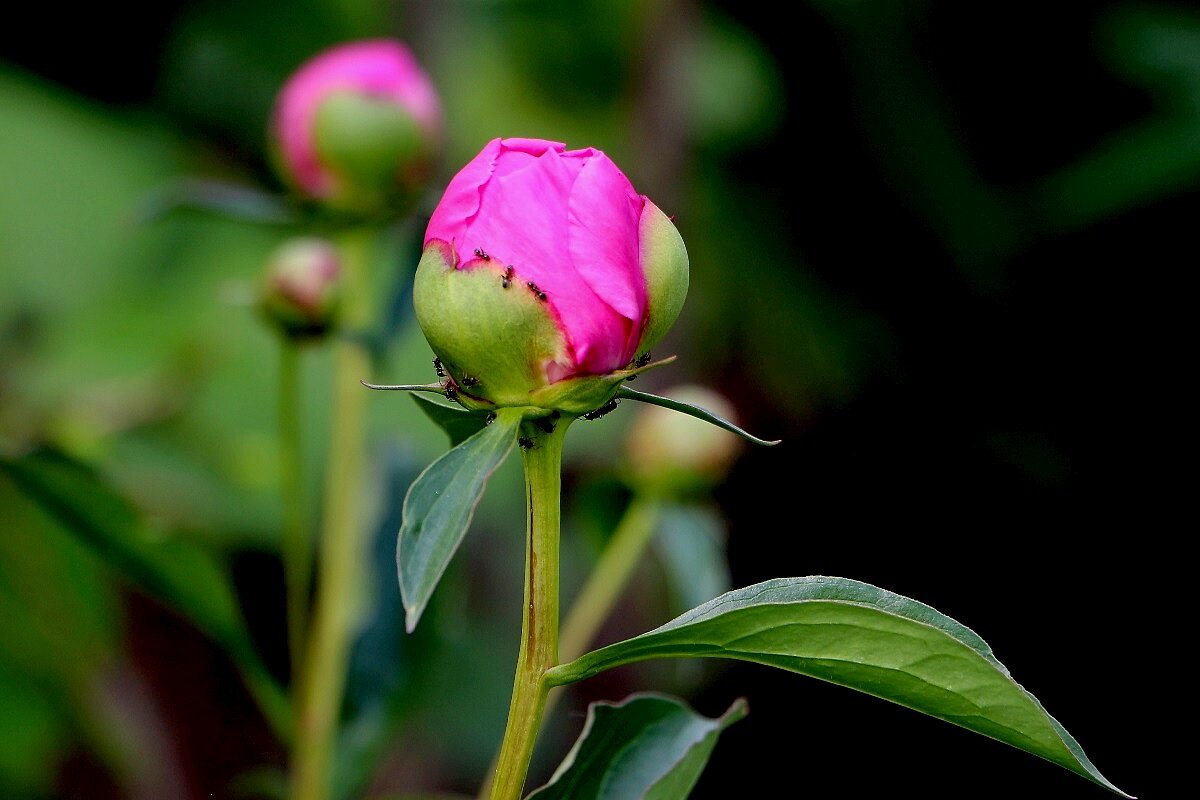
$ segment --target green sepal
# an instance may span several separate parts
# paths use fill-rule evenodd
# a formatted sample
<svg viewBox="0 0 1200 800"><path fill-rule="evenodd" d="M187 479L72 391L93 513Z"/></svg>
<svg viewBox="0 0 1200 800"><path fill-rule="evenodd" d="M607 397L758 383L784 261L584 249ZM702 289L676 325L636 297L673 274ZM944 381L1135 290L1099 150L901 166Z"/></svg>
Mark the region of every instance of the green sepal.
<svg viewBox="0 0 1200 800"><path fill-rule="evenodd" d="M747 715L745 700L739 699L719 718L713 719L698 714L677 698L651 693L637 693L619 703L597 702L590 704L582 733L548 783L530 794L526 800L614 800L618 798L639 798L643 800L686 800L704 768L721 732Z"/></svg>
<svg viewBox="0 0 1200 800"><path fill-rule="evenodd" d="M774 579L722 595L647 633L594 651L548 671L545 680L553 686L575 682L621 665L650 659L674 657L711 657L742 660L775 667L851 688L907 707L998 740L1045 759L1128 798L1096 769L1074 738L1010 674L976 633L927 605L865 583L842 578L818 577Z"/></svg>
<svg viewBox="0 0 1200 800"><path fill-rule="evenodd" d="M532 394L529 399L529 404L541 408L556 410L574 416L580 416L600 408L618 395L624 382L644 372L674 362L676 357L672 356L661 360L638 367L620 370L604 375L577 376L553 383Z"/></svg>
<svg viewBox="0 0 1200 800"><path fill-rule="evenodd" d="M397 542L397 565L400 588L406 615L406 629L413 631L436 586L465 535L488 479L513 449L523 417L528 409L508 408L498 410L492 423L450 450L428 466L410 486L402 508L402 521Z"/></svg>
<svg viewBox="0 0 1200 800"><path fill-rule="evenodd" d="M685 302L690 282L689 258L683 240L672 221L656 206L647 199L640 220L640 242L641 260L647 283L648 317L638 349L639 354L647 352L661 340L674 324Z"/></svg>
<svg viewBox="0 0 1200 800"><path fill-rule="evenodd" d="M445 243L434 241L426 247L415 274L413 300L417 318L425 337L454 382L464 407L481 409L493 406L529 406L531 395L546 384L545 365L552 361L567 362L566 343L549 311L549 306L523 285L511 280L508 288L503 288L505 266L496 261L476 261L469 269L455 269L453 250Z"/></svg>
<svg viewBox="0 0 1200 800"><path fill-rule="evenodd" d="M484 428L488 423L488 416L491 412L464 410L426 399L415 393L410 396L420 409L449 436L451 448L457 446Z"/></svg>
<svg viewBox="0 0 1200 800"><path fill-rule="evenodd" d="M638 391L621 386L614 396L620 399L627 399L659 406L685 414L712 424L736 434L753 443L765 446L774 446L780 444L782 440L767 440L754 436L731 422L703 408L666 397Z"/></svg>

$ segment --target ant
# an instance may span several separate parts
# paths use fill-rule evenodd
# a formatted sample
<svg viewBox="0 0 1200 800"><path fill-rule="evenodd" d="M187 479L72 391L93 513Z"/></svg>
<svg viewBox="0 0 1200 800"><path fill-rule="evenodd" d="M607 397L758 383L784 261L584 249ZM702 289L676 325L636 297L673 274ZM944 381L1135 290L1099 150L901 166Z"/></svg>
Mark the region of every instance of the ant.
<svg viewBox="0 0 1200 800"><path fill-rule="evenodd" d="M534 448L535 444L534 440L530 437L522 436L518 439L519 446L524 450L529 450Z"/></svg>
<svg viewBox="0 0 1200 800"><path fill-rule="evenodd" d="M444 394L447 399L454 401L458 401L458 392L454 386L448 384L444 390Z"/></svg>
<svg viewBox="0 0 1200 800"><path fill-rule="evenodd" d="M536 283L532 281L528 281L527 286L539 301L546 301L547 297L546 293L544 291L540 290Z"/></svg>
<svg viewBox="0 0 1200 800"><path fill-rule="evenodd" d="M435 357L432 362L436 373L439 378L445 378L446 376L443 365L439 357Z"/></svg>
<svg viewBox="0 0 1200 800"><path fill-rule="evenodd" d="M478 378L468 375L464 375L461 381L461 385L465 387L471 387L476 385L480 382Z"/></svg>
<svg viewBox="0 0 1200 800"><path fill-rule="evenodd" d="M478 258L482 260L487 261L491 258L489 254L481 248L475 248L474 255Z"/></svg>
<svg viewBox="0 0 1200 800"><path fill-rule="evenodd" d="M496 420L497 416L495 412L489 412L485 417L485 425L490 425Z"/></svg>
<svg viewBox="0 0 1200 800"><path fill-rule="evenodd" d="M544 432L549 434L554 432L556 426L556 422L560 415L558 411L554 411L550 416L537 419L533 421L534 425Z"/></svg>
<svg viewBox="0 0 1200 800"><path fill-rule="evenodd" d="M637 357L633 364L637 368L645 367L650 363L651 357L650 352L646 352Z"/></svg>
<svg viewBox="0 0 1200 800"><path fill-rule="evenodd" d="M515 271L513 265L508 265L506 268L502 278L502 288L507 289L509 288Z"/></svg>
<svg viewBox="0 0 1200 800"><path fill-rule="evenodd" d="M612 398L602 406L594 410L583 415L582 418L586 420L596 420L606 415L616 409L620 402L619 398Z"/></svg>

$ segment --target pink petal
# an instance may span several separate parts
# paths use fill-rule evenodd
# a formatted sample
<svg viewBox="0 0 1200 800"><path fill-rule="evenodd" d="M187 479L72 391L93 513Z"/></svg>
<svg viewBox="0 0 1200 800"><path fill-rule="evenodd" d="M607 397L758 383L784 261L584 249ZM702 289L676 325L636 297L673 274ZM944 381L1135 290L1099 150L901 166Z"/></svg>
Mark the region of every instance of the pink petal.
<svg viewBox="0 0 1200 800"><path fill-rule="evenodd" d="M495 263L513 266L518 289L529 290L525 283L532 282L547 295L547 303L563 331L572 352L573 365L547 364L548 380L553 381L579 373L606 373L625 365L632 357L644 320L647 294L638 259L640 197L607 156L590 149L566 152L562 143L525 139L494 140L452 180L427 229L426 242L435 239L453 243L460 268L471 266L476 248L488 254Z"/></svg>
<svg viewBox="0 0 1200 800"><path fill-rule="evenodd" d="M587 161L573 188L569 203L569 230L570 252L574 267L591 289L614 310L629 321L629 337L622 342L618 366L622 366L634 357L637 339L646 316L647 302L646 281L641 269L639 251L640 230L639 223L644 201L626 177L605 154L598 152Z"/></svg>

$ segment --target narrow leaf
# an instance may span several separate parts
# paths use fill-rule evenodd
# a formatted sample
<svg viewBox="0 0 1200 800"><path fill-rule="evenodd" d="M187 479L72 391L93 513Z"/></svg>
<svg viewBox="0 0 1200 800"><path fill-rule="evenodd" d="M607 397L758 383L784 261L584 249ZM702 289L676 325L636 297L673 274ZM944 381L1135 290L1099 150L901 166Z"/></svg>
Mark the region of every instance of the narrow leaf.
<svg viewBox="0 0 1200 800"><path fill-rule="evenodd" d="M526 800L625 800L630 797L648 800L685 800L697 781L722 731L748 713L745 701L739 699L718 719L710 719L694 712L678 699L658 694L638 693L617 704L599 702L590 704L583 732L548 783L531 794Z"/></svg>
<svg viewBox="0 0 1200 800"><path fill-rule="evenodd" d="M774 446L780 444L782 440L767 440L756 437L729 421L705 409L666 397L638 391L622 386L617 393L618 398L634 400L670 409L696 418L717 426L740 436L756 444L767 446Z"/></svg>
<svg viewBox="0 0 1200 800"><path fill-rule="evenodd" d="M446 567L463 539L488 478L510 453L515 443L522 415L521 409L500 409L494 422L449 451L427 467L410 487L405 499L397 547L397 559L400 587L406 613L406 629L412 633Z"/></svg>
<svg viewBox="0 0 1200 800"><path fill-rule="evenodd" d="M364 380L360 380L360 383L367 388L374 390L387 391L399 391L422 392L445 395L445 386L440 383L391 385L370 383Z"/></svg>
<svg viewBox="0 0 1200 800"><path fill-rule="evenodd" d="M773 666L862 691L947 721L1017 747L1066 768L1120 795L1127 796L1102 776L1068 732L1046 712L1038 700L1016 683L979 635L928 606L873 586L844 578L812 577L777 579L727 593L646 634L596 650L547 673L552 685L571 683L626 663L664 657L712 657L737 659Z"/></svg>
<svg viewBox="0 0 1200 800"><path fill-rule="evenodd" d="M473 412L449 406L429 400L416 394L411 396L421 410L450 437L451 447L456 447L486 426L487 412Z"/></svg>

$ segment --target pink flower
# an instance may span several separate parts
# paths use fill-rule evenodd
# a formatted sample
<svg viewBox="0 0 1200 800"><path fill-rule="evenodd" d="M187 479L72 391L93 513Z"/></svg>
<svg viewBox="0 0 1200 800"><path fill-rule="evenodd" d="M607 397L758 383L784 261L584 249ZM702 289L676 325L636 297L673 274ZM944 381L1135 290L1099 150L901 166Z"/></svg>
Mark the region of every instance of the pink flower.
<svg viewBox="0 0 1200 800"><path fill-rule="evenodd" d="M398 41L381 39L348 43L328 49L302 65L288 80L278 96L272 119L272 129L283 174L300 192L315 198L335 202L364 188L376 193L389 187L369 185L394 181L403 187L428 173L430 160L440 146L443 119L435 87L410 51Z"/></svg>
<svg viewBox="0 0 1200 800"><path fill-rule="evenodd" d="M448 367L459 366L486 387L487 373L505 373L498 359L524 360L510 372L521 375L527 386L507 385L514 397L572 377L608 374L627 366L665 333L680 310L687 288L687 259L683 244L669 219L635 188L608 156L596 149L567 150L562 143L531 139L494 139L453 178L430 221L425 237L426 255L422 270L432 258L441 273L490 274L481 290L471 289L468 309L466 283L451 284L451 275L425 282L418 271L417 313L431 345ZM518 325L550 331L550 341L539 334L538 341L511 342ZM484 317L501 322L484 330ZM518 352L495 353L499 345ZM495 402L496 394L480 393Z"/></svg>

